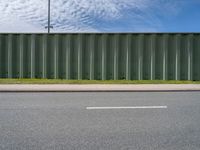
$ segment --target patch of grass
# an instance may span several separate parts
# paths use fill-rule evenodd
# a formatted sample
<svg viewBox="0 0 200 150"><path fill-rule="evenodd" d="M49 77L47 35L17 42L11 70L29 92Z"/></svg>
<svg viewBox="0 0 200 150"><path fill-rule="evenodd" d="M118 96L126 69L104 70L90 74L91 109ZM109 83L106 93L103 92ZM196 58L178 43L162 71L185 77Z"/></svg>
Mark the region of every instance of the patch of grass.
<svg viewBox="0 0 200 150"><path fill-rule="evenodd" d="M0 79L0 84L200 84L200 81L178 81L170 80L166 81L160 80L70 80L52 79Z"/></svg>

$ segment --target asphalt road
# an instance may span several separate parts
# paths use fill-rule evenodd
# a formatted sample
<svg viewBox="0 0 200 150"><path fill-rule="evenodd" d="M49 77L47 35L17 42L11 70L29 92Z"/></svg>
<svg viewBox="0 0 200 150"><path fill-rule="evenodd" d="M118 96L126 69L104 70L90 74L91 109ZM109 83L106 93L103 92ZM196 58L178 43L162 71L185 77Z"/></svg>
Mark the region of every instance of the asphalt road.
<svg viewBox="0 0 200 150"><path fill-rule="evenodd" d="M0 150L63 150L149 150L200 150L200 92L160 93L128 93L123 93L0 93ZM154 108L151 106L163 106L163 108Z"/></svg>

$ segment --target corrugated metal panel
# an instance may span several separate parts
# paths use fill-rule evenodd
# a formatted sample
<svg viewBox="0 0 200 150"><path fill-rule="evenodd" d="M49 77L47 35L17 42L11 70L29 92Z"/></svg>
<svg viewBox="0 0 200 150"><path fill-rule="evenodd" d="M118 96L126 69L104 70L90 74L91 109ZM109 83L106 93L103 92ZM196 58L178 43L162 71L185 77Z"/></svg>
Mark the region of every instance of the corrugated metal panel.
<svg viewBox="0 0 200 150"><path fill-rule="evenodd" d="M118 79L134 80L200 80L200 33L193 33L184 34L178 33L174 34L170 33L157 34L155 33L147 34L143 33L139 34L135 33L116 33L102 34L98 33L72 34L54 34L0 34L0 78L33 78L74 79L83 80L81 79L94 80L120 80Z"/></svg>

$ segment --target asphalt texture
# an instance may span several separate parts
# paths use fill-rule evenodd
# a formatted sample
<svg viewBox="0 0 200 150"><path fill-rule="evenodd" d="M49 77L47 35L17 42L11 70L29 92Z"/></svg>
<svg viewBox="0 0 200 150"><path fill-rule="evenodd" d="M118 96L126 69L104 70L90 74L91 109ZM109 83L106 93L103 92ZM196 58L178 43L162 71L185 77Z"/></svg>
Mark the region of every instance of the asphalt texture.
<svg viewBox="0 0 200 150"><path fill-rule="evenodd" d="M150 92L146 93L125 93L87 93L83 93L0 93L0 150L200 150L200 92L175 92L169 93L165 92L161 93L158 92L154 93ZM110 109L106 110L87 110L86 107L121 107L132 106L167 106L167 109L120 109L114 110Z"/></svg>

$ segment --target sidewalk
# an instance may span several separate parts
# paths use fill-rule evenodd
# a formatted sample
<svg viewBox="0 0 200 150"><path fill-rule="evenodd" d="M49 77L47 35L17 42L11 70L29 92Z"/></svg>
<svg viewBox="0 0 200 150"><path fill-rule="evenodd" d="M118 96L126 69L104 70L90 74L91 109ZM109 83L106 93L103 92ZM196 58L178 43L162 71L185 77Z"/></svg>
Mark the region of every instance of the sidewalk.
<svg viewBox="0 0 200 150"><path fill-rule="evenodd" d="M0 92L161 92L182 91L200 91L200 84L111 84L86 84L82 85L70 84L45 84L41 85L37 84L6 84L2 85L1 83L0 88Z"/></svg>

